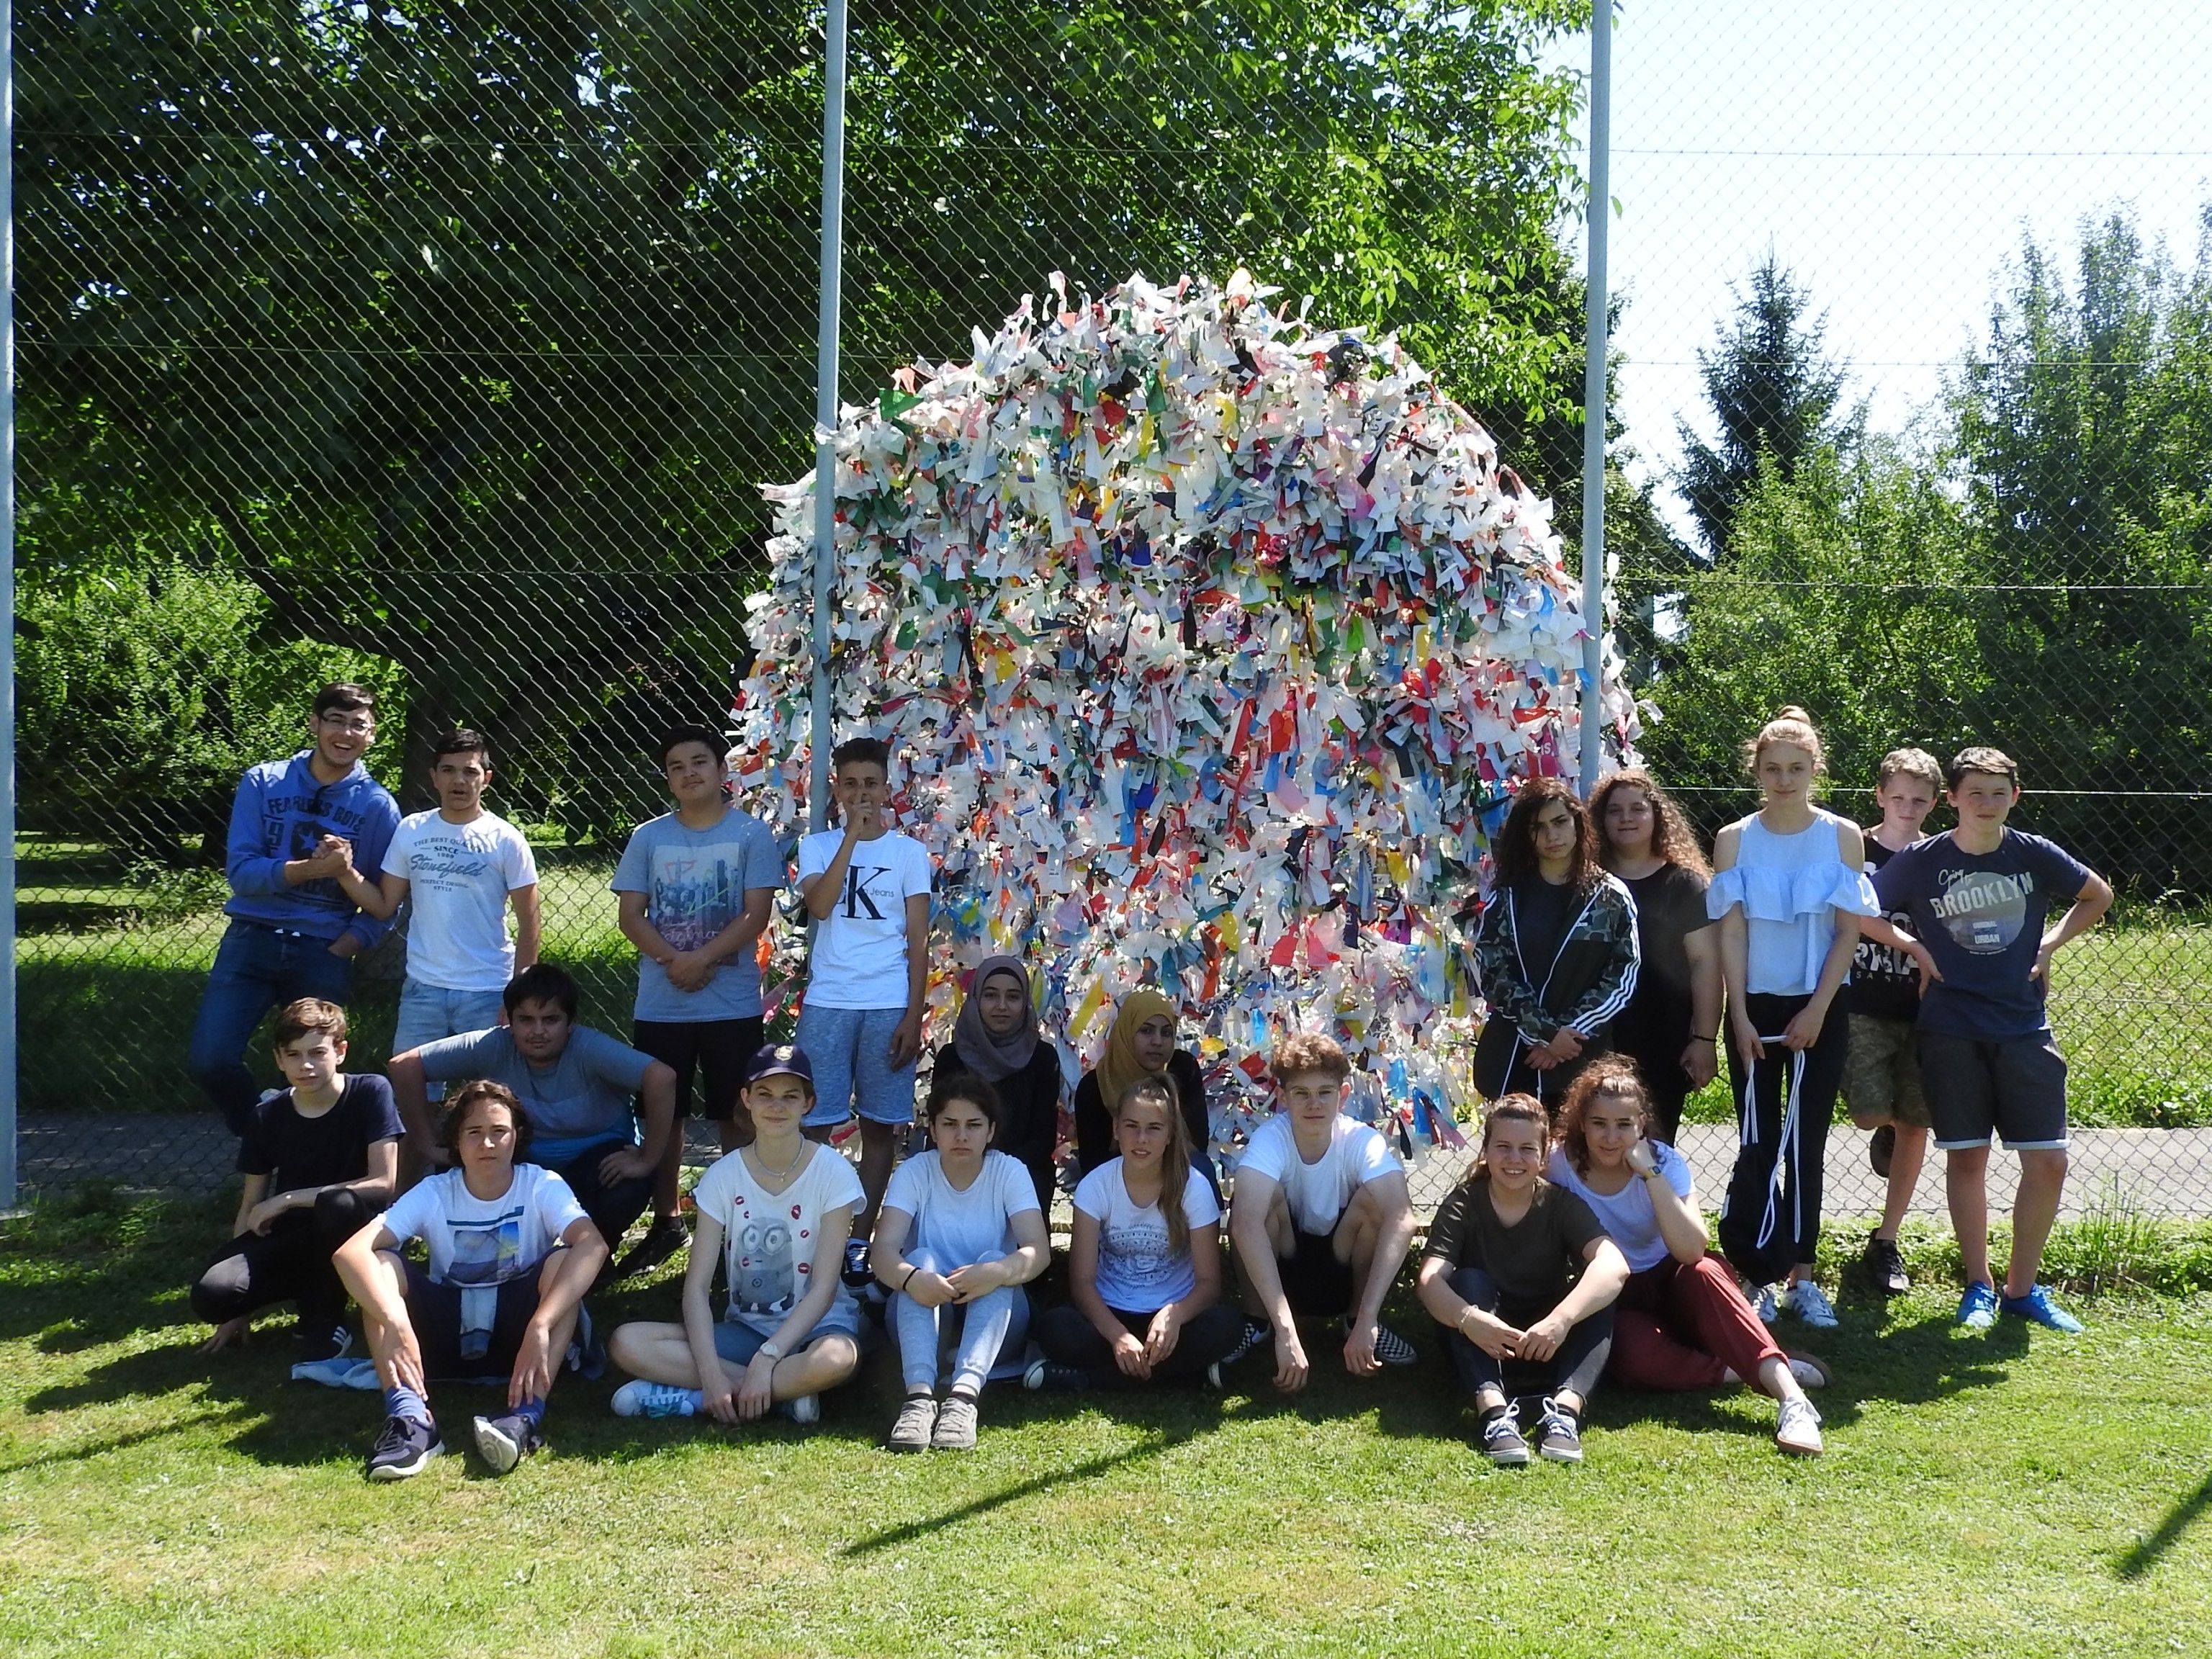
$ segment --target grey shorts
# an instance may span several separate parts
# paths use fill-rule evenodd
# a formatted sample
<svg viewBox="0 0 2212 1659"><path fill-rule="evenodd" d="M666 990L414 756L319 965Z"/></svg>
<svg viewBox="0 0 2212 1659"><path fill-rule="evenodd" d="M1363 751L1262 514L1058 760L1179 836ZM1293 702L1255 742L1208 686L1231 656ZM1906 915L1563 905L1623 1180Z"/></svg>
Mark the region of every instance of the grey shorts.
<svg viewBox="0 0 2212 1659"><path fill-rule="evenodd" d="M1931 1105L1935 1146L1946 1151L1988 1146L1995 1134L2009 1151L2065 1148L2069 1143L2066 1104L2067 1062L2050 1032L1995 1041L1973 1039L1922 1029L1917 1035L1917 1052L1923 1085Z"/></svg>
<svg viewBox="0 0 2212 1659"><path fill-rule="evenodd" d="M1853 1013L1849 1016L1849 1042L1842 1081L1843 1093L1855 1124L1870 1130L1888 1122L1909 1127L1928 1127L1931 1121L1916 1054L1916 1029L1911 1020Z"/></svg>

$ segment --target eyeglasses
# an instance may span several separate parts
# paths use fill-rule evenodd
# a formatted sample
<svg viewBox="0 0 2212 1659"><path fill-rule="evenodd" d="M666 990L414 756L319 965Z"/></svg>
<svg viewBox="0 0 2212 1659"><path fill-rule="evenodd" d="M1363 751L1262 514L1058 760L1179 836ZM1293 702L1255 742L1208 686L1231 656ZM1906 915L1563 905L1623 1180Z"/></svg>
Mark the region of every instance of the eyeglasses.
<svg viewBox="0 0 2212 1659"><path fill-rule="evenodd" d="M374 717L363 716L343 717L326 714L318 717L321 724L327 729L337 732L351 735L368 735L374 730Z"/></svg>

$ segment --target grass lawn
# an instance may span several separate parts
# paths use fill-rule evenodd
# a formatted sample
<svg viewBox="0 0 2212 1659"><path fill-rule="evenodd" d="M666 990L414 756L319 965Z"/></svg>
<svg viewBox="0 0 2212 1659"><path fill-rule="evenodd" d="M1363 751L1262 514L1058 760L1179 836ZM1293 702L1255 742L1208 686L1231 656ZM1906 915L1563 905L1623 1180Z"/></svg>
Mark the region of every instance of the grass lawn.
<svg viewBox="0 0 2212 1659"><path fill-rule="evenodd" d="M1770 1404L1752 1397L1600 1396L1583 1468L1492 1471L1476 1456L1431 1328L1401 1308L1425 1363L1368 1386L1328 1373L1293 1404L1273 1397L1257 1358L1238 1367L1227 1395L1115 1400L990 1394L977 1452L902 1459L879 1449L896 1385L880 1358L826 1409L817 1431L616 1420L604 1408L613 1378L556 1394L550 1452L498 1484L453 1455L402 1486L370 1487L358 1471L378 1402L281 1382L289 1342L281 1317L245 1353L198 1358L180 1284L223 1224L217 1207L87 1199L5 1224L0 1260L0 1650L13 1655L563 1655L1326 1653L1943 1655L2204 1654L2212 1643L2212 1308L2201 1301L2100 1300L2087 1335L2065 1339L2008 1322L1984 1338L1951 1333L1948 1295L1930 1290L1882 1310L1845 1302L1845 1328L1819 1344L1839 1373L1823 1399L1830 1454L1803 1464L1774 1452ZM669 1278L603 1300L602 1317L670 1316L675 1285ZM480 1405L457 1389L440 1397L453 1419Z"/></svg>

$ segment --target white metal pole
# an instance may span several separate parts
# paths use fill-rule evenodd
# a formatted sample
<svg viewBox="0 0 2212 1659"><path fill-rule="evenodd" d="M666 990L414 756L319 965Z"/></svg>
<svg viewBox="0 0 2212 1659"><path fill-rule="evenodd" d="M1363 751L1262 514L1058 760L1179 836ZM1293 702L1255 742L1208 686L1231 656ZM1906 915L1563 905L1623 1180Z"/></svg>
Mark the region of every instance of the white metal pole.
<svg viewBox="0 0 2212 1659"><path fill-rule="evenodd" d="M1611 66L1612 0L1593 0L1589 115L1586 384L1582 532L1583 608L1586 629L1580 714L1579 786L1585 797L1596 786L1602 761L1601 684L1605 632L1605 450L1607 420L1607 231L1611 202L1609 183L1609 106Z"/></svg>
<svg viewBox="0 0 2212 1659"><path fill-rule="evenodd" d="M809 825L817 832L827 828L833 721L830 664L836 572L834 434L837 421L842 276L842 235L847 27L847 0L828 0L826 37L816 427L813 647Z"/></svg>
<svg viewBox="0 0 2212 1659"><path fill-rule="evenodd" d="M0 0L0 430L4 430L4 454L0 454L0 1210L14 1206L18 1193L17 1139L18 1064L15 965L16 927L15 800L14 608L14 540L15 423L12 301L14 271L12 176L13 102L12 0Z"/></svg>

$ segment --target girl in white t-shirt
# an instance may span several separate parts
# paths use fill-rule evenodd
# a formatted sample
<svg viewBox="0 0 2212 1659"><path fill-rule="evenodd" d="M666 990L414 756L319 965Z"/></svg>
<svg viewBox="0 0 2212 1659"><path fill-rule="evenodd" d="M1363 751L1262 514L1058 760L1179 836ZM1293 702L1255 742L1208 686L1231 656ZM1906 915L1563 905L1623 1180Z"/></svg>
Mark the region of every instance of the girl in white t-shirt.
<svg viewBox="0 0 2212 1659"><path fill-rule="evenodd" d="M1811 1456L1823 1450L1819 1416L1803 1390L1827 1381L1827 1368L1812 1357L1784 1355L1744 1297L1727 1263L1710 1251L1687 1163L1672 1146L1649 1139L1654 1119L1650 1098L1631 1059L1612 1054L1595 1061L1573 1083L1564 1103L1547 1173L1550 1180L1582 1198L1617 1245L1632 1271L1615 1306L1609 1377L1630 1389L1683 1392L1748 1382L1781 1404L1776 1441L1784 1450Z"/></svg>
<svg viewBox="0 0 2212 1659"><path fill-rule="evenodd" d="M840 1152L805 1138L802 1123L814 1100L811 1064L803 1050L787 1043L762 1048L752 1059L742 1098L757 1130L755 1142L716 1161L693 1190L697 1218L682 1296L683 1323L633 1322L615 1330L609 1356L636 1379L617 1389L611 1404L617 1415L672 1416L704 1413L723 1422L753 1421L778 1404L795 1423L817 1421L819 1392L849 1379L860 1361L860 1313L840 1273L847 1238L863 1197L860 1178ZM729 1293L724 1317L713 1318L708 1294L718 1255L723 1256Z"/></svg>
<svg viewBox="0 0 2212 1659"><path fill-rule="evenodd" d="M1203 1376L1218 1388L1219 1362L1239 1343L1242 1317L1218 1303L1221 1278L1218 1205L1205 1176L1191 1165L1188 1136L1174 1085L1163 1075L1139 1077L1120 1096L1114 1126L1119 1155L1087 1174L1076 1189L1068 1276L1073 1305L1052 1309L1038 1321L1036 1339L1046 1357L1028 1375L1030 1388L1117 1388Z"/></svg>
<svg viewBox="0 0 2212 1659"><path fill-rule="evenodd" d="M1049 1237L1027 1170L1012 1158L989 1149L1000 1121L1000 1102L989 1084L968 1074L953 1074L939 1081L925 1109L933 1149L904 1161L892 1176L871 1244L872 1271L891 1294L891 1326L899 1347L905 1397L888 1440L893 1450L968 1449L975 1445L976 1402L986 1381L1004 1357L1012 1356L1018 1375L1029 1325L1028 1297L1019 1287L1042 1273L1049 1261ZM945 1328L956 1329L950 1386L941 1405L936 1395Z"/></svg>

